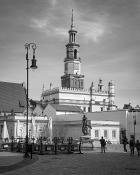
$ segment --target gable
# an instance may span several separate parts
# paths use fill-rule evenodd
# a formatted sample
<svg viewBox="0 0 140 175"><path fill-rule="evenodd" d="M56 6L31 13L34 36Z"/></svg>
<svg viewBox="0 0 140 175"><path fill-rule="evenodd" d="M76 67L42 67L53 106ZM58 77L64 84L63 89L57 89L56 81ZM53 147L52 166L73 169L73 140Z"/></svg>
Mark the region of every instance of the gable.
<svg viewBox="0 0 140 175"><path fill-rule="evenodd" d="M37 104L34 110L33 111L34 114L38 116L42 116L43 110L43 109L40 104Z"/></svg>
<svg viewBox="0 0 140 175"><path fill-rule="evenodd" d="M43 112L44 117L46 115L48 117L52 117L52 118L56 116L56 112L55 108L53 108L49 103L45 108Z"/></svg>

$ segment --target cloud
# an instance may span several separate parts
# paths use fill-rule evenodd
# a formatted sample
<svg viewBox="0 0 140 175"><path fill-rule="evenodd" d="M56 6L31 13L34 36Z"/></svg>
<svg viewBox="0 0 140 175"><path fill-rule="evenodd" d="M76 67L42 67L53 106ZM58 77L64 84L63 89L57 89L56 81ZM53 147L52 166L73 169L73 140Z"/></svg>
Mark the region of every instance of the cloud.
<svg viewBox="0 0 140 175"><path fill-rule="evenodd" d="M76 29L82 38L86 40L86 42L90 41L98 43L100 40L109 30L107 29L108 25L106 21L106 17L107 18L105 14L102 16L98 14L96 14L92 17L93 16L89 16L87 19L86 16L77 9L75 10L74 11L74 25L76 28ZM47 13L43 15L47 17L47 18L41 17L43 18L32 18L30 27L36 28L39 32L47 33L45 34L51 36L51 33L53 33L52 37L53 36L61 36L68 37L68 35L67 33L70 27L71 19L71 13L69 13L64 10L63 11L51 10L49 14ZM67 21L66 19L70 20L69 21L69 28L66 27L66 23ZM55 0L52 4L56 4ZM65 9L64 6L63 9ZM64 17L65 15L65 19Z"/></svg>
<svg viewBox="0 0 140 175"><path fill-rule="evenodd" d="M59 28L61 27L57 28L53 28L53 30L56 35L60 35L66 37L67 37L68 33L67 35L67 32L65 28Z"/></svg>
<svg viewBox="0 0 140 175"><path fill-rule="evenodd" d="M50 2L53 8L54 7L55 7L57 3L57 0L50 0Z"/></svg>
<svg viewBox="0 0 140 175"><path fill-rule="evenodd" d="M67 37L67 30L65 28L61 27L54 26L54 25L49 22L49 20L45 19L46 20L42 19L37 19L33 18L32 20L31 18L31 23L30 27L35 28L40 30L38 31L45 33L46 35L53 36L60 36Z"/></svg>
<svg viewBox="0 0 140 175"><path fill-rule="evenodd" d="M85 38L87 40L91 40L95 42L98 42L101 37L103 36L105 32L105 28L102 24L94 22L88 22L84 21L86 22L81 22L81 27L80 29L82 34Z"/></svg>
<svg viewBox="0 0 140 175"><path fill-rule="evenodd" d="M41 20L33 18L31 20L31 27L35 28L44 29L47 27L48 23L48 21L46 20L41 19L43 20Z"/></svg>
<svg viewBox="0 0 140 175"><path fill-rule="evenodd" d="M107 32L111 30L107 30L107 26L108 26L106 18L107 18L107 16L104 12L104 15L99 15L101 14L96 13L93 15L89 15L85 13L84 14L82 13L78 10L74 11L74 24L76 28L80 34L86 41L99 42L102 37L103 37L105 33L109 33Z"/></svg>

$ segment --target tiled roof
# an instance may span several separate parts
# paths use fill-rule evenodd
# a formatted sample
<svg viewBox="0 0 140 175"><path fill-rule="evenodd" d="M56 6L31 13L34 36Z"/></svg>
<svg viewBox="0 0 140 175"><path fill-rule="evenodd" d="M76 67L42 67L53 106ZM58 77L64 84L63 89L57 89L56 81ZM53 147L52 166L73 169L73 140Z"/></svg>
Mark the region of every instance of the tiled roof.
<svg viewBox="0 0 140 175"><path fill-rule="evenodd" d="M6 82L0 82L0 112L12 112L10 111L17 112L23 112L26 106L26 95L24 87L23 88L22 84Z"/></svg>
<svg viewBox="0 0 140 175"><path fill-rule="evenodd" d="M80 107L78 106L62 105L56 104L49 104L54 108L55 108L56 111L60 111L71 112L77 112L81 113L82 111Z"/></svg>

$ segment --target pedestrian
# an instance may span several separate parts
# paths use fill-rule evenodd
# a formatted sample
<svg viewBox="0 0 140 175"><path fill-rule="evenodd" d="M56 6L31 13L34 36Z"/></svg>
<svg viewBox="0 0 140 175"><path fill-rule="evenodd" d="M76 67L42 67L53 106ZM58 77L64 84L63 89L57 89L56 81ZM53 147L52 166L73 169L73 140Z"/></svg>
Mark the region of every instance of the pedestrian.
<svg viewBox="0 0 140 175"><path fill-rule="evenodd" d="M131 138L129 142L130 151L130 155L134 156L132 155L134 155L135 143L134 137L131 137Z"/></svg>
<svg viewBox="0 0 140 175"><path fill-rule="evenodd" d="M101 148L101 153L105 153L106 140L105 142L105 140L102 136L100 140Z"/></svg>
<svg viewBox="0 0 140 175"><path fill-rule="evenodd" d="M140 144L139 140L137 140L135 145L137 152L138 156L140 156Z"/></svg>
<svg viewBox="0 0 140 175"><path fill-rule="evenodd" d="M124 136L122 140L124 151L125 152L127 152L127 148L126 147L128 143L128 140L126 136Z"/></svg>

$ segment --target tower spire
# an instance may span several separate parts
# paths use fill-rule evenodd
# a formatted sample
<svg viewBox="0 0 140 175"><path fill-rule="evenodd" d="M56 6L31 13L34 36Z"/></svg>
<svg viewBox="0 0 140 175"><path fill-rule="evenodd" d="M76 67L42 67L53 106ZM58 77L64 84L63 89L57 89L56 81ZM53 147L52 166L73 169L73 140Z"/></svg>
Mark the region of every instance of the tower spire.
<svg viewBox="0 0 140 175"><path fill-rule="evenodd" d="M70 30L68 31L69 35L69 41L67 45L66 43L66 56L64 60L64 74L65 75L61 76L61 83L62 87L67 88L83 89L84 87L84 75L81 74L81 59L79 55L79 49L80 45L77 43L76 38L77 31L75 30L74 21L73 8L72 10L71 21Z"/></svg>
<svg viewBox="0 0 140 175"><path fill-rule="evenodd" d="M74 26L73 15L73 10L72 8L72 12L71 23L71 30L72 30Z"/></svg>

